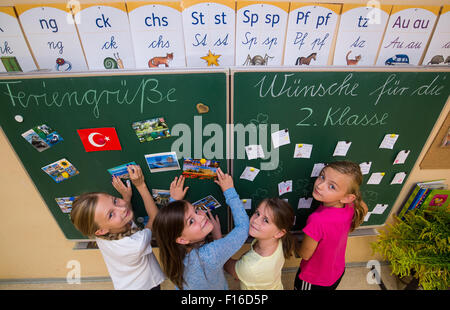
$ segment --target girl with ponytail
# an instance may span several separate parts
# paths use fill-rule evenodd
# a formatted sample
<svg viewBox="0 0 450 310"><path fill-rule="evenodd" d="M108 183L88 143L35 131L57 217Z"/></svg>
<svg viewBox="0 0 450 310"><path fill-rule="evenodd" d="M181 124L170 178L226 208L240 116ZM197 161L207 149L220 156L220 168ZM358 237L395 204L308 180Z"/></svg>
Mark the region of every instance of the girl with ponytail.
<svg viewBox="0 0 450 310"><path fill-rule="evenodd" d="M255 238L252 242L250 250L238 260L231 259L225 264L224 269L233 276L240 281L240 288L248 290L283 290L283 286L281 280L281 271L286 258L291 257L296 248L296 239L290 232L294 222L294 213L292 208L285 200L278 198L265 198L259 205L255 212L250 219L249 235Z"/></svg>
<svg viewBox="0 0 450 310"><path fill-rule="evenodd" d="M313 187L313 198L322 204L308 217L306 225L303 230L304 236L299 252L302 260L295 279L294 288L298 290L334 290L338 285L345 271L345 253L348 234L361 224L367 212L367 206L362 200L360 188L363 178L359 165L348 161L337 161L329 164L323 168Z"/></svg>

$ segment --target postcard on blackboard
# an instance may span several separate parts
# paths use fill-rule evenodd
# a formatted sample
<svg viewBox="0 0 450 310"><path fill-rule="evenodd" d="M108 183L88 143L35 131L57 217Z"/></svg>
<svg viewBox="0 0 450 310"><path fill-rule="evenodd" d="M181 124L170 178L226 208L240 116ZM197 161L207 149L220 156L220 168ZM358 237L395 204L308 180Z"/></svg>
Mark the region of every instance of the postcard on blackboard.
<svg viewBox="0 0 450 310"><path fill-rule="evenodd" d="M55 198L55 200L63 213L68 214L70 214L72 209L72 207L73 201L79 196L72 196L70 197L65 197Z"/></svg>
<svg viewBox="0 0 450 310"><path fill-rule="evenodd" d="M167 153L148 154L144 156L148 165L151 173L168 171L175 170L179 170L180 168L177 157L176 152L165 152Z"/></svg>
<svg viewBox="0 0 450 310"><path fill-rule="evenodd" d="M160 139L170 137L170 131L168 126L163 117L160 117L147 120L134 122L132 126L140 142L146 142Z"/></svg>
<svg viewBox="0 0 450 310"><path fill-rule="evenodd" d="M72 177L79 174L79 171L66 159L64 158L60 160L48 165L41 168L41 169L49 175L55 182L59 183Z"/></svg>
<svg viewBox="0 0 450 310"><path fill-rule="evenodd" d="M22 135L37 151L41 152L51 147L64 139L55 131L51 128L45 124L41 124L23 133Z"/></svg>
<svg viewBox="0 0 450 310"><path fill-rule="evenodd" d="M138 165L133 161L122 165L111 168L107 170L112 176L114 176L118 177L122 179L128 179L130 178L127 167L130 165Z"/></svg>
<svg viewBox="0 0 450 310"><path fill-rule="evenodd" d="M221 205L212 195L208 195L208 196L197 201L192 204L195 207L202 209L203 211L212 210L213 210L221 206Z"/></svg>
<svg viewBox="0 0 450 310"><path fill-rule="evenodd" d="M183 175L188 178L211 179L217 178L217 170L219 167L219 163L218 161L202 159L185 159L183 166Z"/></svg>

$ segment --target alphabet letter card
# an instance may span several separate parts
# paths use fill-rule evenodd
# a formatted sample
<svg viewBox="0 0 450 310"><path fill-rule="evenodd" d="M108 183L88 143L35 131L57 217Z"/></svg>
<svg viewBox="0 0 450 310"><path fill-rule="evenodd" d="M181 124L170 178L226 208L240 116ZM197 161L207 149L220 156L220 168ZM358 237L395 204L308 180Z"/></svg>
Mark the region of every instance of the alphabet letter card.
<svg viewBox="0 0 450 310"><path fill-rule="evenodd" d="M182 28L183 28L180 2L171 1L129 2L127 0L127 5L136 61L136 67L140 69L153 68L182 67L186 67L185 48Z"/></svg>
<svg viewBox="0 0 450 310"><path fill-rule="evenodd" d="M429 46L424 59L422 63L424 65L450 65L450 5L444 5L442 10L438 23L434 32Z"/></svg>
<svg viewBox="0 0 450 310"><path fill-rule="evenodd" d="M287 31L284 61L284 66L308 66L319 65L323 66L328 64L330 50L336 30L336 25L341 8L341 4L320 4L291 2Z"/></svg>
<svg viewBox="0 0 450 310"><path fill-rule="evenodd" d="M80 12L74 12L74 16L90 70L121 69L135 69L135 64L132 46L128 17L124 1L115 3L82 4Z"/></svg>
<svg viewBox="0 0 450 310"><path fill-rule="evenodd" d="M194 67L227 66L234 66L235 56L235 0L184 0L181 4L183 8L182 14L183 18L183 27L185 39L187 60L187 67Z"/></svg>
<svg viewBox="0 0 450 310"><path fill-rule="evenodd" d="M20 21L33 53L40 69L46 69L54 71L84 71L88 69L77 33L70 8L67 8L65 3L57 3L53 4L31 4L15 5Z"/></svg>
<svg viewBox="0 0 450 310"><path fill-rule="evenodd" d="M355 4L344 4L341 17L334 56L333 65L344 66L356 65L369 66L373 66L375 63L377 52L380 45L392 6L392 5L381 5L377 2L378 6L372 7Z"/></svg>
<svg viewBox="0 0 450 310"><path fill-rule="evenodd" d="M424 6L420 7L414 6L398 6L394 5L388 23L384 38L380 50L376 65L380 66L387 65L419 65L422 56L434 26L440 6Z"/></svg>
<svg viewBox="0 0 450 310"><path fill-rule="evenodd" d="M237 1L236 28L236 66L253 66L257 65L276 66L280 66L282 61L289 5L289 2L279 2Z"/></svg>
<svg viewBox="0 0 450 310"><path fill-rule="evenodd" d="M23 72L31 71L37 69L24 38L13 7L0 7L0 72L12 72L16 71Z"/></svg>

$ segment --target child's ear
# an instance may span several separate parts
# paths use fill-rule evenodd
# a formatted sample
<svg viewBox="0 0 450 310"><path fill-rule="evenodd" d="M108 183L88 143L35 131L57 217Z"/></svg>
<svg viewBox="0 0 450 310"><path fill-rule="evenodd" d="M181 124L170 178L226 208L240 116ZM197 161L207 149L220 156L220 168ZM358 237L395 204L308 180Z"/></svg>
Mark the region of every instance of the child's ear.
<svg viewBox="0 0 450 310"><path fill-rule="evenodd" d="M283 229L281 230L274 235L274 238L279 239L283 237L286 233L286 231L287 230Z"/></svg>
<svg viewBox="0 0 450 310"><path fill-rule="evenodd" d="M101 236L106 234L110 231L107 229L98 229L95 233L96 236Z"/></svg>
<svg viewBox="0 0 450 310"><path fill-rule="evenodd" d="M342 200L341 198L341 202L345 204L351 203L356 199L356 195L352 194L346 194Z"/></svg>
<svg viewBox="0 0 450 310"><path fill-rule="evenodd" d="M182 238L183 237L179 237L175 239L176 243L184 245L189 244L189 241Z"/></svg>

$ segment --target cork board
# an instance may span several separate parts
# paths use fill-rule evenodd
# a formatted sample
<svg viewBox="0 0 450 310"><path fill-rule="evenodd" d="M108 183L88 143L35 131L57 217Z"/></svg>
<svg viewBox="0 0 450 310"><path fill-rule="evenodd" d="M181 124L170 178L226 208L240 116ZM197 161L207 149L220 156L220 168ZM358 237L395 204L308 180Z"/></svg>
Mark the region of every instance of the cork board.
<svg viewBox="0 0 450 310"><path fill-rule="evenodd" d="M450 124L450 112L449 112L433 142L424 157L420 165L420 169L450 169L450 146L441 147L443 139L447 134L449 130Z"/></svg>

